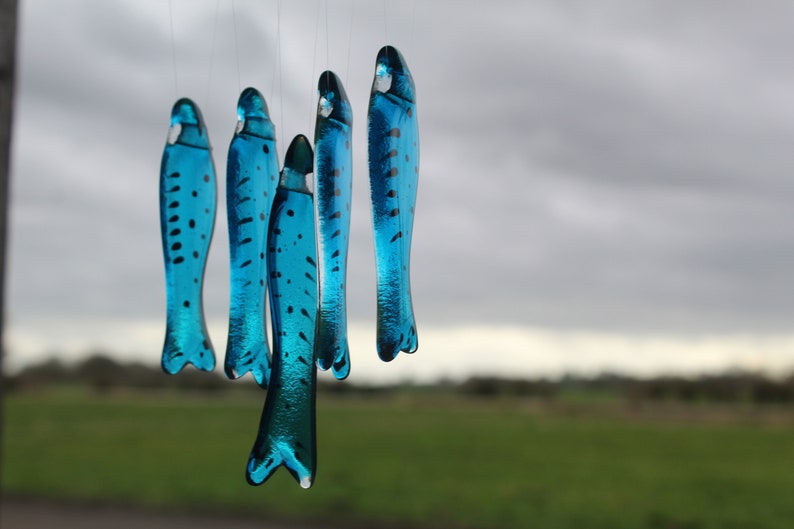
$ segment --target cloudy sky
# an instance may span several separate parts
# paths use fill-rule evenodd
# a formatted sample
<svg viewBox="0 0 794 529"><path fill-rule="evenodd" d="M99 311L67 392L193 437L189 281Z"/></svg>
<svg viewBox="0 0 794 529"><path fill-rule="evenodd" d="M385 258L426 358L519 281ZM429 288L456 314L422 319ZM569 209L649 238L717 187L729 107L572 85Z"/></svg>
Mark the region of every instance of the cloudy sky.
<svg viewBox="0 0 794 529"><path fill-rule="evenodd" d="M317 76L327 67L337 72L346 88L354 110L354 197L348 283L352 381L455 378L476 374L549 374L611 370L638 373L736 368L794 369L794 124L793 4L786 2L558 2L407 2L317 1L232 0L75 0L68 2L21 0L13 158L6 366L11 368L56 352L67 360L94 348L151 363L159 362L165 323L164 279L158 217L159 166L172 103L180 96L192 97L205 112L223 199L226 153L236 122L236 100L242 87L255 86L267 97L282 153L295 133L313 134ZM383 365L374 350L375 279L366 164L366 109L377 50L387 42L401 49L416 80L421 141L420 184L413 241L412 277L420 350ZM221 199L205 285L205 307L219 361L223 359L228 311L228 257L225 204Z"/></svg>

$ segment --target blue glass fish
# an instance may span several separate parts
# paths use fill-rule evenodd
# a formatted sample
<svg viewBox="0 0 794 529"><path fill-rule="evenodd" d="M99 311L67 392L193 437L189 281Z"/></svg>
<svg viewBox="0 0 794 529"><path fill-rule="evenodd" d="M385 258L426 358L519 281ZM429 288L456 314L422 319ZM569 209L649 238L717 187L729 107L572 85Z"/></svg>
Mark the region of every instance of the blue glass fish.
<svg viewBox="0 0 794 529"><path fill-rule="evenodd" d="M207 130L199 109L191 100L184 98L177 101L172 110L169 134L162 158L160 177L160 211L161 231L165 268L167 308L167 325L161 365L168 374L177 374L188 362L200 369L210 371L215 365L214 352L206 326L203 310L202 291L205 266L214 227L217 197L215 173Z"/></svg>
<svg viewBox="0 0 794 529"><path fill-rule="evenodd" d="M317 264L313 197L306 183L306 176L312 172L313 158L312 149L306 136L298 135L289 146L273 205L268 233L267 255L269 274L269 290L273 328L273 362L271 378L256 440L249 458L246 475L248 482L255 485L264 482L280 465L284 465L303 488L311 487L314 478L316 457L315 427L316 371L314 350L317 304Z"/></svg>
<svg viewBox="0 0 794 529"><path fill-rule="evenodd" d="M392 46L385 46L378 53L368 112L368 154L376 259L377 287L377 348L380 358L385 361L393 360L400 351L411 353L417 350L418 343L410 290L409 265L415 201L417 190L419 158L418 133L414 83L409 70L400 52Z"/></svg>
<svg viewBox="0 0 794 529"><path fill-rule="evenodd" d="M250 371L258 384L266 388L270 375L270 362L265 321L267 262L265 258L266 238L270 211L277 184L278 165L274 127L269 118L267 105L261 94L255 88L246 88L240 96L238 103L238 126L230 145L227 161L227 177L226 188L230 257L230 304L229 327L224 369L228 378L237 378Z"/></svg>
<svg viewBox="0 0 794 529"><path fill-rule="evenodd" d="M331 368L336 379L344 379L349 375L350 367L347 327L345 285L346 281L352 183L352 154L351 143L352 113L348 99L341 82L333 72L327 71L320 76L318 85L319 97L315 131L316 184L315 192L318 210L319 252L320 263L319 274L319 303L317 341L317 362L320 369L326 370Z"/></svg>

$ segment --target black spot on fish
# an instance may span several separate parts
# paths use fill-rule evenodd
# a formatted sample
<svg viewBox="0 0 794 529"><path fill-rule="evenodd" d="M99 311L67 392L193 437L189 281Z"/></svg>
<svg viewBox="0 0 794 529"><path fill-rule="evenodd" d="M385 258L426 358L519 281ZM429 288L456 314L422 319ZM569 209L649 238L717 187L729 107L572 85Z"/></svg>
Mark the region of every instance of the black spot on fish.
<svg viewBox="0 0 794 529"><path fill-rule="evenodd" d="M168 222L171 223L179 221L179 217L178 215L174 215L169 218Z"/></svg>
<svg viewBox="0 0 794 529"><path fill-rule="evenodd" d="M291 217L294 216L294 211L292 209L288 209L286 212L287 215Z"/></svg>
<svg viewBox="0 0 794 529"><path fill-rule="evenodd" d="M186 300L186 301L183 302L183 306L187 308L190 307L190 302Z"/></svg>
<svg viewBox="0 0 794 529"><path fill-rule="evenodd" d="M194 251L192 254L194 258L198 259L199 257L199 253L198 251Z"/></svg>
<svg viewBox="0 0 794 529"><path fill-rule="evenodd" d="M391 242L394 242L402 237L402 231L400 231L392 237Z"/></svg>
<svg viewBox="0 0 794 529"><path fill-rule="evenodd" d="M181 187L177 185L170 189L168 192L175 192L180 191Z"/></svg>
<svg viewBox="0 0 794 529"><path fill-rule="evenodd" d="M337 187L334 191L334 196L338 196L337 197L341 195L341 190L338 188Z"/></svg>
<svg viewBox="0 0 794 529"><path fill-rule="evenodd" d="M401 133L399 128L391 128L393 129L389 130L388 135L394 137L400 137Z"/></svg>
<svg viewBox="0 0 794 529"><path fill-rule="evenodd" d="M397 150L395 148L388 153L388 157L396 157L398 154Z"/></svg>
<svg viewBox="0 0 794 529"><path fill-rule="evenodd" d="M239 242L240 245L245 244L251 243L252 242L252 238L249 237L244 239Z"/></svg>
<svg viewBox="0 0 794 529"><path fill-rule="evenodd" d="M279 228L275 228L274 230L274 234L279 235L281 234L281 230Z"/></svg>
<svg viewBox="0 0 794 529"><path fill-rule="evenodd" d="M308 365L308 363L303 356L299 356L298 359L302 364L307 365Z"/></svg>
<svg viewBox="0 0 794 529"><path fill-rule="evenodd" d="M407 153L405 156L405 160L407 163L410 159L409 155Z"/></svg>
<svg viewBox="0 0 794 529"><path fill-rule="evenodd" d="M314 277L310 274L307 272L304 274L306 278L312 281L315 281Z"/></svg>
<svg viewBox="0 0 794 529"><path fill-rule="evenodd" d="M332 268L331 271L336 272L338 272L340 270L339 266L336 266Z"/></svg>
<svg viewBox="0 0 794 529"><path fill-rule="evenodd" d="M175 229L170 232L170 236L175 236L180 234L181 232L181 230L177 228L178 229Z"/></svg>
<svg viewBox="0 0 794 529"><path fill-rule="evenodd" d="M239 187L245 184L249 181L250 181L250 177L245 177L238 182L237 187Z"/></svg>
<svg viewBox="0 0 794 529"><path fill-rule="evenodd" d="M294 310L293 306L288 306L287 311L288 314L290 314L294 312Z"/></svg>
<svg viewBox="0 0 794 529"><path fill-rule="evenodd" d="M172 201L168 206L168 208L174 208L179 207L179 202L177 201Z"/></svg>
<svg viewBox="0 0 794 529"><path fill-rule="evenodd" d="M299 381L301 385L307 386L308 384L306 380L307 379L301 378ZM297 455L296 453L296 457L297 459Z"/></svg>
<svg viewBox="0 0 794 529"><path fill-rule="evenodd" d="M176 242L171 246L171 250L179 250L182 248L182 244L178 242Z"/></svg>
<svg viewBox="0 0 794 529"><path fill-rule="evenodd" d="M195 191L191 191L193 192L191 193L193 197L197 197L198 195L197 191L193 190Z"/></svg>
<svg viewBox="0 0 794 529"><path fill-rule="evenodd" d="M301 308L301 314L308 318L310 318L310 316L308 312L305 308Z"/></svg>
<svg viewBox="0 0 794 529"><path fill-rule="evenodd" d="M349 140L346 140L345 143L345 149L349 149L350 147L350 145Z"/></svg>
<svg viewBox="0 0 794 529"><path fill-rule="evenodd" d="M264 221L265 219L265 215L264 213L260 213L259 217L261 221Z"/></svg>
<svg viewBox="0 0 794 529"><path fill-rule="evenodd" d="M340 251L338 250L339 249L335 250L331 256L331 258L335 258L339 256L340 255Z"/></svg>
<svg viewBox="0 0 794 529"><path fill-rule="evenodd" d="M307 256L306 258L306 262L310 264L311 266L316 267L316 264L314 260L311 256Z"/></svg>
<svg viewBox="0 0 794 529"><path fill-rule="evenodd" d="M336 212L332 214L329 218L330 219L336 219L341 218L341 211L336 211Z"/></svg>
<svg viewBox="0 0 794 529"><path fill-rule="evenodd" d="M171 178L178 178L180 177L180 173L178 172L174 172L168 175Z"/></svg>
<svg viewBox="0 0 794 529"><path fill-rule="evenodd" d="M335 177L339 177L340 175L340 170L339 168L335 168L333 171L333 176Z"/></svg>
<svg viewBox="0 0 794 529"><path fill-rule="evenodd" d="M341 234L341 230L337 229L331 236L331 238L334 238L340 235Z"/></svg>
<svg viewBox="0 0 794 529"><path fill-rule="evenodd" d="M393 189L387 192L386 196L390 198L393 198L397 196L397 191Z"/></svg>
<svg viewBox="0 0 794 529"><path fill-rule="evenodd" d="M410 106L407 110L407 115L408 117L412 117L413 116L413 112L411 107Z"/></svg>
<svg viewBox="0 0 794 529"><path fill-rule="evenodd" d="M392 167L389 172L387 176L390 177L392 177L397 176L398 172L398 170L396 167Z"/></svg>
<svg viewBox="0 0 794 529"><path fill-rule="evenodd" d="M261 285L259 286L264 286L264 280L260 279L259 284Z"/></svg>
<svg viewBox="0 0 794 529"><path fill-rule="evenodd" d="M238 226L241 225L253 222L253 218L251 217L247 217L238 221L237 224Z"/></svg>
<svg viewBox="0 0 794 529"><path fill-rule="evenodd" d="M298 234L297 237L298 239L302 239L303 238L302 234Z"/></svg>
<svg viewBox="0 0 794 529"><path fill-rule="evenodd" d="M264 259L265 256L263 252L260 252L260 259Z"/></svg>
<svg viewBox="0 0 794 529"><path fill-rule="evenodd" d="M263 147L263 151L265 154L269 154L269 148L267 144L264 144Z"/></svg>
<svg viewBox="0 0 794 529"><path fill-rule="evenodd" d="M247 196L242 198L237 202L237 205L239 205L246 202L251 200L251 196Z"/></svg>
<svg viewBox="0 0 794 529"><path fill-rule="evenodd" d="M286 402L284 404L285 409L287 410L291 409L291 407L290 403Z"/></svg>
<svg viewBox="0 0 794 529"><path fill-rule="evenodd" d="M399 215L399 208L394 208L394 209L390 211L389 215L392 217Z"/></svg>
<svg viewBox="0 0 794 529"><path fill-rule="evenodd" d="M185 257L179 256L173 260L173 264L179 264L183 262Z"/></svg>
<svg viewBox="0 0 794 529"><path fill-rule="evenodd" d="M210 176L207 174L205 174L203 179L205 183L210 181Z"/></svg>
<svg viewBox="0 0 794 529"><path fill-rule="evenodd" d="M250 265L252 261L250 260L248 260L244 262L240 265L240 268L244 268Z"/></svg>
<svg viewBox="0 0 794 529"><path fill-rule="evenodd" d="M195 228L195 224L196 226L195 220L191 219L189 222L189 227L191 228Z"/></svg>

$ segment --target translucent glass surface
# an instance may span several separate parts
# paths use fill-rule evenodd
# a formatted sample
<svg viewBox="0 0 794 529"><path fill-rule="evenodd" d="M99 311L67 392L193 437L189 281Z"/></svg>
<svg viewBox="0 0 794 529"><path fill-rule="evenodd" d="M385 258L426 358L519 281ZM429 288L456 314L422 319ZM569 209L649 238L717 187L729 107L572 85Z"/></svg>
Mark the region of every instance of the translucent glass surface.
<svg viewBox="0 0 794 529"><path fill-rule="evenodd" d="M204 319L202 294L205 265L214 227L217 197L215 172L206 128L198 107L188 99L181 99L174 104L171 116L171 126L162 158L160 178L160 219L166 281L167 315L166 334L162 357L162 367L167 373L176 374L189 362L203 370L211 371L215 364L214 352Z"/></svg>
<svg viewBox="0 0 794 529"><path fill-rule="evenodd" d="M317 221L319 236L319 302L317 344L317 362L320 369L326 370L330 368L337 379L345 379L350 370L349 350L347 336L346 298L345 290L346 284L352 185L352 152L351 143L352 113L348 99L341 82L333 72L327 71L320 75L318 86L319 96L315 135Z"/></svg>
<svg viewBox="0 0 794 529"><path fill-rule="evenodd" d="M393 360L400 351L411 353L417 349L418 343L410 289L410 252L418 178L419 158L419 145L414 83L405 61L398 50L387 45L378 53L368 112L368 153L377 274L377 348L380 358L385 361Z"/></svg>
<svg viewBox="0 0 794 529"><path fill-rule="evenodd" d="M271 214L267 248L270 296L274 339L272 371L257 438L249 458L246 475L250 484L261 484L282 464L304 488L310 487L314 479L316 456L315 429L316 369L314 351L317 304L317 263L313 197L306 184L306 176L312 172L313 154L308 140L300 135L294 139L287 152Z"/></svg>
<svg viewBox="0 0 794 529"><path fill-rule="evenodd" d="M274 127L269 118L267 105L261 94L253 88L247 88L241 94L238 104L238 126L230 145L227 161L226 192L230 258L230 308L227 344L224 368L228 378L237 378L250 371L257 382L265 388L270 376L270 355L266 336L265 313L267 274L267 261L265 257L266 238L270 212L278 178L278 164Z"/></svg>

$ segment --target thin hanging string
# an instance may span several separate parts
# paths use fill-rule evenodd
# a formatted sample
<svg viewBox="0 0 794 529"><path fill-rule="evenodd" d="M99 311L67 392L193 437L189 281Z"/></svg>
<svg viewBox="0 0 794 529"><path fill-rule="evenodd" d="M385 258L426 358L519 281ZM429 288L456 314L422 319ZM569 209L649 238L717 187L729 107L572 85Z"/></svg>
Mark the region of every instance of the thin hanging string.
<svg viewBox="0 0 794 529"><path fill-rule="evenodd" d="M328 10L328 0L324 0L325 16L326 55L326 66L325 70L330 70L330 47L329 26L328 17L329 19Z"/></svg>
<svg viewBox="0 0 794 529"><path fill-rule="evenodd" d="M175 40L174 21L172 0L169 0L168 7L169 5L170 34L171 40L172 63L174 82L174 99L177 100L179 93L177 68L176 47Z"/></svg>
<svg viewBox="0 0 794 529"><path fill-rule="evenodd" d="M280 124L280 137L282 141L286 140L284 137L284 107L283 102L284 98L283 91L283 75L282 54L281 29L281 0L277 0L277 58L278 68L279 90L280 118L279 120Z"/></svg>
<svg viewBox="0 0 794 529"><path fill-rule="evenodd" d="M238 95L242 90L241 83L240 70L240 66L238 37L238 33L236 15L236 9L235 2L236 1L232 0L232 12L234 35L235 54L237 71L238 89Z"/></svg>
<svg viewBox="0 0 794 529"><path fill-rule="evenodd" d="M316 10L315 29L315 36L313 54L309 95L310 106L308 131L310 135L316 118L315 94L314 83L316 69L317 55L317 48L319 39L320 19L320 4L318 0L316 4L317 8Z"/></svg>
<svg viewBox="0 0 794 529"><path fill-rule="evenodd" d="M272 101L275 96L274 95L277 72L278 37L279 27L278 6L280 5L275 0L277 16L274 20L274 30L273 32L275 41L272 47L273 52L271 57L270 64L272 64L271 75L271 84L267 99L268 101Z"/></svg>
<svg viewBox="0 0 794 529"><path fill-rule="evenodd" d="M205 108L209 107L211 91L211 83L214 61L214 55L216 47L216 40L219 18L220 0L217 0L216 4L214 25L211 43L210 55L207 82L206 99L204 104Z"/></svg>
<svg viewBox="0 0 794 529"><path fill-rule="evenodd" d="M384 28L384 32L385 44L389 44L388 33L388 24L387 5L387 1L383 0L382 4L383 6Z"/></svg>
<svg viewBox="0 0 794 529"><path fill-rule="evenodd" d="M347 60L344 83L347 84L349 79L350 64L350 60L352 52L352 38L353 32L354 10L354 1L352 0L350 2L350 12L349 29L347 47Z"/></svg>
<svg viewBox="0 0 794 529"><path fill-rule="evenodd" d="M409 55L413 56L413 50L414 38L416 22L416 0L412 0L411 12L410 25L409 48Z"/></svg>

